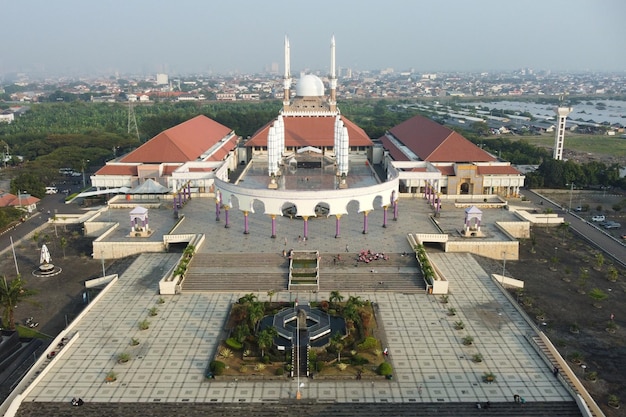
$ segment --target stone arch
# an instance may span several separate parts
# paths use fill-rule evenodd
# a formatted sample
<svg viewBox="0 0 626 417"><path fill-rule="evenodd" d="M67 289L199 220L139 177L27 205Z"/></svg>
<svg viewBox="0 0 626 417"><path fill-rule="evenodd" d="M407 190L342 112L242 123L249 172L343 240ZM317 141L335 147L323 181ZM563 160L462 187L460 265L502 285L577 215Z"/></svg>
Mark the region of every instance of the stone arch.
<svg viewBox="0 0 626 417"><path fill-rule="evenodd" d="M265 213L265 203L261 200L256 198L252 201L252 205L250 211L254 213L258 213L261 214Z"/></svg>
<svg viewBox="0 0 626 417"><path fill-rule="evenodd" d="M293 218L295 218L297 214L297 205L294 203L290 201L285 201L281 206L282 215L286 217Z"/></svg>
<svg viewBox="0 0 626 417"><path fill-rule="evenodd" d="M360 204L358 200L350 200L346 205L346 210L347 214L353 213L357 214L360 210Z"/></svg>
<svg viewBox="0 0 626 417"><path fill-rule="evenodd" d="M322 201L320 201L315 205L315 209L316 217L328 217L330 214L330 204L326 202Z"/></svg>
<svg viewBox="0 0 626 417"><path fill-rule="evenodd" d="M377 195L375 196L374 196L372 204L375 210L379 208L381 208L385 205L388 205L388 203L386 203L382 195Z"/></svg>
<svg viewBox="0 0 626 417"><path fill-rule="evenodd" d="M228 194L230 195L223 195L222 205L229 206L230 209L239 209L240 205L240 203L239 196L232 194Z"/></svg>

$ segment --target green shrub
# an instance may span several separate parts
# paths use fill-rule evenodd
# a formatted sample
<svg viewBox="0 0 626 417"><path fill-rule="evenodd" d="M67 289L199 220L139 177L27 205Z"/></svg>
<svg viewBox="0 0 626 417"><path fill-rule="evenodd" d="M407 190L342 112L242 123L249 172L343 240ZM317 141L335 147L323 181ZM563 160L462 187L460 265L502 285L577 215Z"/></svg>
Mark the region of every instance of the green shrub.
<svg viewBox="0 0 626 417"><path fill-rule="evenodd" d="M363 342L358 345L359 350L368 350L376 348L378 345L378 340L373 337L369 336L365 338Z"/></svg>
<svg viewBox="0 0 626 417"><path fill-rule="evenodd" d="M350 359L351 364L358 366L367 364L368 362L369 364L369 360L364 357L360 355L355 355Z"/></svg>
<svg viewBox="0 0 626 417"><path fill-rule="evenodd" d="M210 363L210 369L214 375L221 375L224 371L226 367L226 363L219 361L215 360Z"/></svg>
<svg viewBox="0 0 626 417"><path fill-rule="evenodd" d="M243 344L238 341L234 338L228 338L225 343L226 343L227 346L235 350L240 350L243 348Z"/></svg>
<svg viewBox="0 0 626 417"><path fill-rule="evenodd" d="M270 356L268 355L266 355L262 357L262 363L265 364L269 364L270 362Z"/></svg>
<svg viewBox="0 0 626 417"><path fill-rule="evenodd" d="M379 365L378 370L377 370L379 375L385 376L392 375L393 372L392 367L388 362L384 362Z"/></svg>
<svg viewBox="0 0 626 417"><path fill-rule="evenodd" d="M284 375L284 369L282 368L277 368L275 371L275 375L280 376Z"/></svg>
<svg viewBox="0 0 626 417"><path fill-rule="evenodd" d="M316 373L317 372L321 372L325 366L325 362L321 361L317 361L315 364Z"/></svg>

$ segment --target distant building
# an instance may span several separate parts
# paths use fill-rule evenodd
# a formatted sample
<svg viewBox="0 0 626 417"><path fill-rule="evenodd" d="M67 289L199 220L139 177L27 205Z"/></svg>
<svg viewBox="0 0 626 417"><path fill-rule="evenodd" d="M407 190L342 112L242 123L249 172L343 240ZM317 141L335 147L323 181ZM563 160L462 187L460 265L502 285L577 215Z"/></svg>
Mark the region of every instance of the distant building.
<svg viewBox="0 0 626 417"><path fill-rule="evenodd" d="M169 83L169 78L167 74L162 73L158 73L157 75L156 73L156 84L159 85L168 85Z"/></svg>

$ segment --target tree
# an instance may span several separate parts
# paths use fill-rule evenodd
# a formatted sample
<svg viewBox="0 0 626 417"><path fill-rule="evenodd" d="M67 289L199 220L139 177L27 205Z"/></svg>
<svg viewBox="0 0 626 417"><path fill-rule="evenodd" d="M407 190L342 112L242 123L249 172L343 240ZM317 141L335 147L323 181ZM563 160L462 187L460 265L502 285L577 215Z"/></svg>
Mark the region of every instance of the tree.
<svg viewBox="0 0 626 417"><path fill-rule="evenodd" d="M601 270L604 264L605 260L605 259L602 253L599 253L595 255L595 264L596 270Z"/></svg>
<svg viewBox="0 0 626 417"><path fill-rule="evenodd" d="M33 240L36 244L37 249L39 249L39 240L41 232L37 231L33 233L32 238Z"/></svg>
<svg viewBox="0 0 626 417"><path fill-rule="evenodd" d="M257 298L254 294L250 293L248 293L239 299L239 303L242 304L248 304L254 302Z"/></svg>
<svg viewBox="0 0 626 417"><path fill-rule="evenodd" d="M594 288L589 292L589 296L594 300L594 306L598 307L599 309L601 306L601 302L607 298L608 298L608 294L605 293L605 292L598 288Z"/></svg>
<svg viewBox="0 0 626 417"><path fill-rule="evenodd" d="M272 298L275 294L275 291L274 290L270 290L266 292L268 293L267 294L269 298L269 302L271 305L272 299Z"/></svg>
<svg viewBox="0 0 626 417"><path fill-rule="evenodd" d="M344 346L344 342L341 333L337 332L332 336L331 341L331 345L337 352L337 362L341 362L341 351L343 350Z"/></svg>
<svg viewBox="0 0 626 417"><path fill-rule="evenodd" d="M250 329L253 332L259 320L263 317L264 313L264 308L261 302L250 302L247 309Z"/></svg>
<svg viewBox="0 0 626 417"><path fill-rule="evenodd" d="M273 344L274 338L278 336L277 328L271 326L258 333L257 340L258 345L261 350L261 356L265 356L265 349L270 348Z"/></svg>
<svg viewBox="0 0 626 417"><path fill-rule="evenodd" d="M25 288L25 281L19 276L8 282L5 276L0 282L0 304L3 309L3 321L9 330L15 330L14 310L22 301L26 301L28 297L34 295L35 291Z"/></svg>
<svg viewBox="0 0 626 417"><path fill-rule="evenodd" d="M336 310L337 307L337 304L343 300L344 298L340 293L339 291L333 291L330 293L329 300L334 306Z"/></svg>
<svg viewBox="0 0 626 417"><path fill-rule="evenodd" d="M64 260L66 256L65 249L67 247L68 243L67 239L65 237L61 237L60 240L60 245L63 251L63 258Z"/></svg>

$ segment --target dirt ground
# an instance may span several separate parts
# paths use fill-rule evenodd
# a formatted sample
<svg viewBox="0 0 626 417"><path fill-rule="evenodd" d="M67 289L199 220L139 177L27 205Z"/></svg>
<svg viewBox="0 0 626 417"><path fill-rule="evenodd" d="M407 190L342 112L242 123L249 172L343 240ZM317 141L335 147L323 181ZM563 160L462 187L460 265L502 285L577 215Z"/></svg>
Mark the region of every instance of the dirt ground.
<svg viewBox="0 0 626 417"><path fill-rule="evenodd" d="M539 327L543 329L565 358L570 358L573 354L580 353L583 359L581 364L570 365L607 416L625 415L623 409L617 410L606 406L608 394L618 395L622 402L626 400L626 306L624 299L626 288L626 270L612 263L608 257L604 256L604 263L600 266L596 257L600 252L569 231L550 228L535 227L532 231L533 238L520 241L520 261L507 261L506 266L507 275L524 281L525 287L522 292L510 291ZM579 200L591 207L590 212L580 214L584 216L595 214L599 205L610 219L626 225L626 213L611 211L612 204L623 201L624 195L611 195L595 192L580 192L574 195L572 206L576 207ZM502 273L502 262L478 258L484 269L492 273ZM569 192L552 194L543 192L552 200L569 206ZM597 302L589 295L596 287L608 296L605 300ZM609 269L614 266L619 273L616 283L609 280ZM597 380L593 382L584 378L591 372L597 372ZM616 236L625 233L623 228L612 233ZM612 325L616 326L614 334L609 330Z"/></svg>
<svg viewBox="0 0 626 417"><path fill-rule="evenodd" d="M33 321L40 324L35 329L46 335L53 337L62 331L80 312L84 307L83 294L85 290L84 281L102 276L102 261L91 259L92 239L83 237L80 226L69 226L50 226L40 233L36 242L32 239L15 244L15 250L19 271L26 282L26 288L37 291L35 295L19 305L15 312L16 324L23 324L28 317L33 317ZM53 264L62 268L62 272L56 276L44 278L35 277L32 272L38 269L41 247L45 243L51 255ZM12 253L8 251L0 258L0 268L3 276L10 280L16 276L15 264ZM105 263L106 274L119 273L127 267L132 259L127 259L114 262ZM68 241L64 251L61 247L61 237Z"/></svg>

